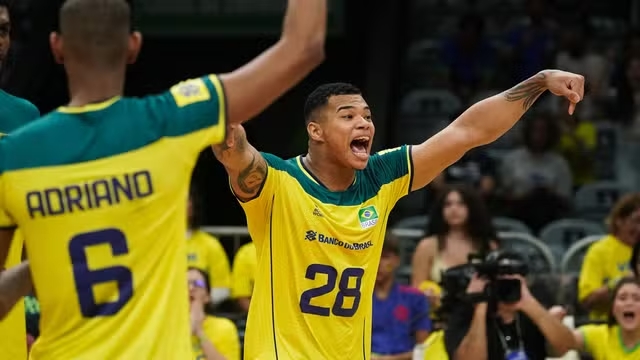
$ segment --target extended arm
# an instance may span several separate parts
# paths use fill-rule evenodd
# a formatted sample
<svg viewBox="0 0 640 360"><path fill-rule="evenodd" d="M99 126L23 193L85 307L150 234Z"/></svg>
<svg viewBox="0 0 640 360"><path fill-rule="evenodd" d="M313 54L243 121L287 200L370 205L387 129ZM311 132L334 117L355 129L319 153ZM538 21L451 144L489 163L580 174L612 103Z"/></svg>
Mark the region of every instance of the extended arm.
<svg viewBox="0 0 640 360"><path fill-rule="evenodd" d="M324 43L326 35L327 7L327 0L289 0L281 37L279 41L256 58L244 66L230 73L219 75L225 89L228 121L231 124L238 124L248 120L258 114L302 79L324 60Z"/></svg>
<svg viewBox="0 0 640 360"><path fill-rule="evenodd" d="M412 156L414 169L412 190L417 190L425 186L444 169L462 157L465 153L473 148L493 142L511 128L533 104L545 90L550 90L553 94L568 98L571 104L569 110L571 114L574 110L576 104L582 99L584 92L584 78L580 75L554 70L545 70L506 91L478 102L472 106L447 127L437 134L423 143L412 147Z"/></svg>
<svg viewBox="0 0 640 360"><path fill-rule="evenodd" d="M212 147L216 157L224 166L229 176L231 186L237 198L242 201L248 201L258 196L266 178L267 172L267 163L260 153L247 141L246 134L243 127L239 125L230 127L226 142L220 145L216 145Z"/></svg>
<svg viewBox="0 0 640 360"><path fill-rule="evenodd" d="M547 341L554 351L556 356L562 356L570 350L577 348L576 341L572 332L569 328L564 325L560 319L552 314L546 309L533 297L528 297L526 301L522 306L522 309L527 315L536 325L542 333Z"/></svg>
<svg viewBox="0 0 640 360"><path fill-rule="evenodd" d="M9 269L3 269L0 273L0 320L4 318L21 298L29 294L32 289L32 283L28 260L20 264ZM5 265L14 233L14 229L4 229L0 231L0 263Z"/></svg>
<svg viewBox="0 0 640 360"><path fill-rule="evenodd" d="M453 357L454 360L480 360L487 359L488 355L487 348L486 321L487 304L485 303L476 304L470 326L466 334L455 351Z"/></svg>

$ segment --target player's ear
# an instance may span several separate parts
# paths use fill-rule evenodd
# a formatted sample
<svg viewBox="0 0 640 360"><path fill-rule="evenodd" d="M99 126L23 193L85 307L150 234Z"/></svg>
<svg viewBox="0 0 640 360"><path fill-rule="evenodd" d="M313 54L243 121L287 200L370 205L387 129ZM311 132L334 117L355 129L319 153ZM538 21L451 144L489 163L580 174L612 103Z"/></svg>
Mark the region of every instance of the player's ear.
<svg viewBox="0 0 640 360"><path fill-rule="evenodd" d="M61 35L56 32L51 32L49 38L50 45L54 59L57 64L63 64L64 60L63 52L62 47L63 49L63 40Z"/></svg>
<svg viewBox="0 0 640 360"><path fill-rule="evenodd" d="M127 64L132 64L136 62L139 53L142 45L142 34L137 31L130 33L128 44L127 59Z"/></svg>
<svg viewBox="0 0 640 360"><path fill-rule="evenodd" d="M320 142L324 141L323 140L323 132L321 127L317 122L311 121L307 123L307 129L308 135L310 140Z"/></svg>

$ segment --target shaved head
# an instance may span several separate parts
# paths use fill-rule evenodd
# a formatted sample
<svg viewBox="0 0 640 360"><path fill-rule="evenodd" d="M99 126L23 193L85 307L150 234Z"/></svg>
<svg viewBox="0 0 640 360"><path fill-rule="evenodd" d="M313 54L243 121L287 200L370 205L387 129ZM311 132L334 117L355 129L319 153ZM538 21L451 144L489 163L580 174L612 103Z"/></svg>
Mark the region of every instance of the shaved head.
<svg viewBox="0 0 640 360"><path fill-rule="evenodd" d="M119 66L126 62L127 56L129 36L131 32L131 10L127 1L123 0L67 0L62 7L59 14L60 32L64 41L64 48L65 56L69 56L86 65L103 68L109 68Z"/></svg>

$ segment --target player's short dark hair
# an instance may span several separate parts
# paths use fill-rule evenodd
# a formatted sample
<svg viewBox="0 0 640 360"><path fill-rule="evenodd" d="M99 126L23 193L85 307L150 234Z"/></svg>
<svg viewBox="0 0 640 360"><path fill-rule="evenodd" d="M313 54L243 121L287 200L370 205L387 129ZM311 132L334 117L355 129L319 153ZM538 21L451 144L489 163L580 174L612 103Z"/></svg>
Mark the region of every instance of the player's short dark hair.
<svg viewBox="0 0 640 360"><path fill-rule="evenodd" d="M127 50L128 44L128 36L131 30L131 10L127 1L123 0L67 0L60 9L59 16L59 29L65 40L65 46L73 52L75 57L93 66L102 67L112 67L120 64Z"/></svg>
<svg viewBox="0 0 640 360"><path fill-rule="evenodd" d="M307 97L304 108L304 114L305 122L307 123L311 121L315 111L322 107L326 106L330 97L342 95L360 95L362 94L361 90L352 84L338 82L340 83L330 83L321 85L318 87Z"/></svg>
<svg viewBox="0 0 640 360"><path fill-rule="evenodd" d="M5 7L9 13L10 14L12 6L13 1L11 0L0 0L0 7Z"/></svg>

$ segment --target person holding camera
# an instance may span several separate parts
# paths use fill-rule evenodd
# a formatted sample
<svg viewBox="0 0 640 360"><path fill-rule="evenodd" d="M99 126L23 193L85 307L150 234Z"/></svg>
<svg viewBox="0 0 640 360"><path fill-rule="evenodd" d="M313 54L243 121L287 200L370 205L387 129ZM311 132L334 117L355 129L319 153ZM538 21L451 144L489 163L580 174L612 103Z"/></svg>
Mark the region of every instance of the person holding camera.
<svg viewBox="0 0 640 360"><path fill-rule="evenodd" d="M531 293L524 277L527 273L527 266L523 259L517 254L504 251L494 251L481 263L471 263L461 269L451 269L455 277L466 276L466 290L459 279L453 281L461 292L447 285L452 280L442 279L447 298L456 297L455 306L451 304L443 305L448 312L444 338L445 345L449 358L454 360L544 360L548 356L561 356L575 347L575 339L570 329L564 326L561 319L565 314L557 308L548 311ZM445 298L443 303L452 301Z"/></svg>

